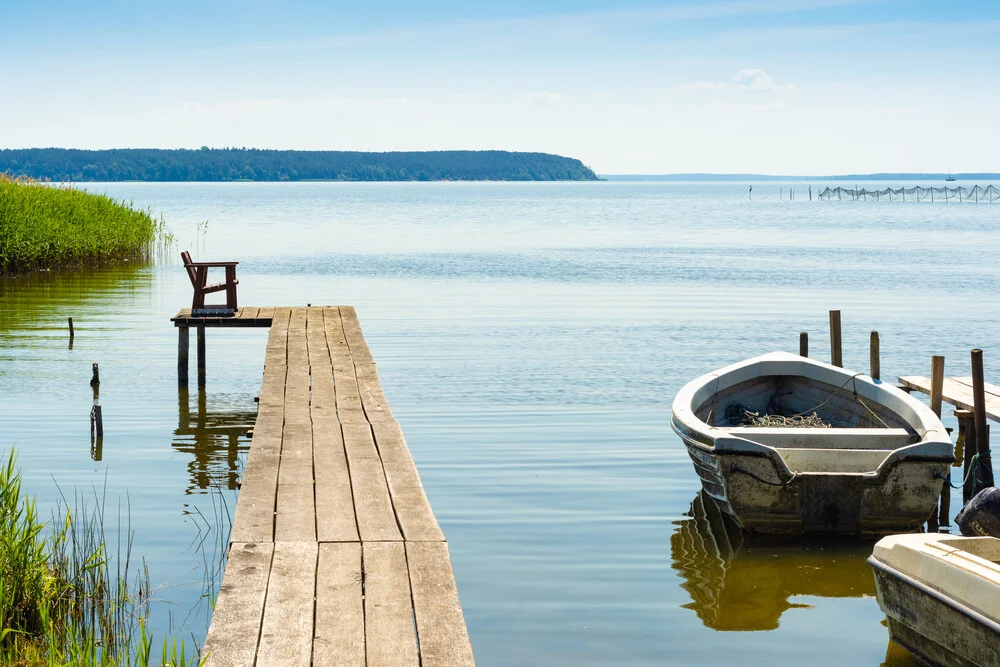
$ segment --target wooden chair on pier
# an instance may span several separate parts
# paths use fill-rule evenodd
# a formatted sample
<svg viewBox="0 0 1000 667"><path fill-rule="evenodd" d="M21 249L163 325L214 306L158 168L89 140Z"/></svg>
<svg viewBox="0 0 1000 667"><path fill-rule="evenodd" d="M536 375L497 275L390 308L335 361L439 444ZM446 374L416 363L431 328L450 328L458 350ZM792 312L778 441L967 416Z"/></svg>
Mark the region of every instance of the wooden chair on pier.
<svg viewBox="0 0 1000 667"><path fill-rule="evenodd" d="M237 294L236 261L220 262L193 262L188 251L182 251L181 256L194 290L192 306L192 315L207 314L197 312L206 310L205 301L205 295L221 291L226 291L226 305L224 309L235 312L237 308ZM208 268L225 268L225 278L224 282L208 285Z"/></svg>

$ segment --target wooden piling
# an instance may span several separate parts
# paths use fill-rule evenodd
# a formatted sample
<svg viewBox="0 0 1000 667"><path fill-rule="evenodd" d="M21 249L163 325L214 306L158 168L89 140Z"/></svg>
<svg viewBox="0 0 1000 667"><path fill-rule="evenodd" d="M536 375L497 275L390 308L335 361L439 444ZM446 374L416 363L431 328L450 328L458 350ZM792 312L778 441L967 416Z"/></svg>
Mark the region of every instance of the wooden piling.
<svg viewBox="0 0 1000 667"><path fill-rule="evenodd" d="M189 327L183 326L177 326L178 336L178 358L177 362L178 374L178 386L181 388L187 388L188 384L189 356Z"/></svg>
<svg viewBox="0 0 1000 667"><path fill-rule="evenodd" d="M100 384L100 374L99 367L98 363L92 363L92 378L90 382L91 386L97 388Z"/></svg>
<svg viewBox="0 0 1000 667"><path fill-rule="evenodd" d="M973 417L976 433L976 444L975 451L978 456L976 471L974 475L975 492L987 487L993 486L993 474L989 446L989 433L986 423L986 417L985 386L983 364L983 349L975 348L971 353L972 379L974 411Z"/></svg>
<svg viewBox="0 0 1000 667"><path fill-rule="evenodd" d="M68 317L69 338L70 338L71 342L75 335L73 319L72 317Z"/></svg>
<svg viewBox="0 0 1000 667"><path fill-rule="evenodd" d="M975 493L975 481L969 473L976 450L976 426L975 419L970 419L966 426L964 455L963 466L963 480L965 480L963 487L963 505L967 503Z"/></svg>
<svg viewBox="0 0 1000 667"><path fill-rule="evenodd" d="M933 412L940 418L941 413L943 390L945 359L943 356L932 356L931 381L930 406Z"/></svg>
<svg viewBox="0 0 1000 667"><path fill-rule="evenodd" d="M880 380L880 349L879 332L872 330L870 336L870 377L875 380Z"/></svg>
<svg viewBox="0 0 1000 667"><path fill-rule="evenodd" d="M799 339L799 355L803 357L808 357L808 332L800 332Z"/></svg>
<svg viewBox="0 0 1000 667"><path fill-rule="evenodd" d="M206 384L206 352L205 327L197 327L197 362L198 386L203 388Z"/></svg>
<svg viewBox="0 0 1000 667"><path fill-rule="evenodd" d="M841 327L841 314L839 310L829 310L830 331L831 353L831 364L839 367L843 367L842 358Z"/></svg>

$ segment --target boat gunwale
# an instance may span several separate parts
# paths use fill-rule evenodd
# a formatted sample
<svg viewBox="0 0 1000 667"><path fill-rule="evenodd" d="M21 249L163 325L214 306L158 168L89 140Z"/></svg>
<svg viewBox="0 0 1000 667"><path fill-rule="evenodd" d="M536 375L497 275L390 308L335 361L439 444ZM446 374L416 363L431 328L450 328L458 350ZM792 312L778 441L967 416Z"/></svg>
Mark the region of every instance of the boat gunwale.
<svg viewBox="0 0 1000 667"><path fill-rule="evenodd" d="M985 626L1000 636L1000 623L983 614L983 613L936 589L906 573L895 568L879 559L873 554L866 559L868 563L873 569L895 578L923 593L954 610ZM881 598L879 598L880 605L884 604Z"/></svg>
<svg viewBox="0 0 1000 667"><path fill-rule="evenodd" d="M846 378L857 378L877 394L881 393L909 408L912 413L912 418L902 414L884 401L878 401L881 406L897 415L920 440L903 447L892 448L895 453L909 447L934 443L947 444L950 452L953 445L940 420L929 407L894 386L873 379L861 373L852 373L842 368L786 352L772 352L729 365L688 382L677 394L672 405L671 427L681 438L703 450L717 454L723 454L716 446L721 438L741 440L754 446L771 450L777 454L777 448L752 441L730 432L724 427L712 426L697 416L694 402L697 395L712 382L769 362L806 364L820 372L831 372ZM805 373L786 373L822 382L826 380L812 377ZM919 460L933 460L939 456L928 457L920 456ZM718 387L706 399L721 391ZM763 451L763 456L771 456Z"/></svg>

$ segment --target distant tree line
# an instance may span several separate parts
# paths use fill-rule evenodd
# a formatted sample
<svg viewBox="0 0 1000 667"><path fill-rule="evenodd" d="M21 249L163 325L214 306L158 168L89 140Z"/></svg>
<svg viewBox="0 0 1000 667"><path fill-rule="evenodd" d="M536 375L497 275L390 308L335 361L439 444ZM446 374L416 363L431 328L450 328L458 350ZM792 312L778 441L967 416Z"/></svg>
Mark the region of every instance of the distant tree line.
<svg viewBox="0 0 1000 667"><path fill-rule="evenodd" d="M597 180L595 173L576 159L542 153L495 151L366 152L268 150L240 148L212 149L203 146L200 150L176 149L132 149L86 150L54 148L0 149L0 173L56 181L233 181L237 180L274 181L325 180L364 181L499 180L512 181Z"/></svg>

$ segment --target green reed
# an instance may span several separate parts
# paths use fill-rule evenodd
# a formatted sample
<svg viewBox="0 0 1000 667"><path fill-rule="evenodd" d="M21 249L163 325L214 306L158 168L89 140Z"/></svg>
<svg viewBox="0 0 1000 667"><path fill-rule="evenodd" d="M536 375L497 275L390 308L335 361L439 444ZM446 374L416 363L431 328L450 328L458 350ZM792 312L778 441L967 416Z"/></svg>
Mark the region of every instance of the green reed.
<svg viewBox="0 0 1000 667"><path fill-rule="evenodd" d="M115 559L110 557L108 541L104 531L103 499L90 510L78 497L73 510L65 509L65 499L61 505L59 517L48 526L39 520L33 501L23 495L13 452L0 470L0 664L21 667L68 665L103 667L166 665L176 666L197 664L197 650L190 657L183 642L164 643L159 663L152 658L152 639L145 629L152 592L145 563L136 566L132 561L132 532L126 529L124 542L118 534Z"/></svg>
<svg viewBox="0 0 1000 667"><path fill-rule="evenodd" d="M118 201L106 195L93 194L65 185L54 185L0 174L0 274L10 274L65 265L96 265L118 260L148 258L170 239L162 220L154 218L149 212L136 209L131 202Z"/></svg>

